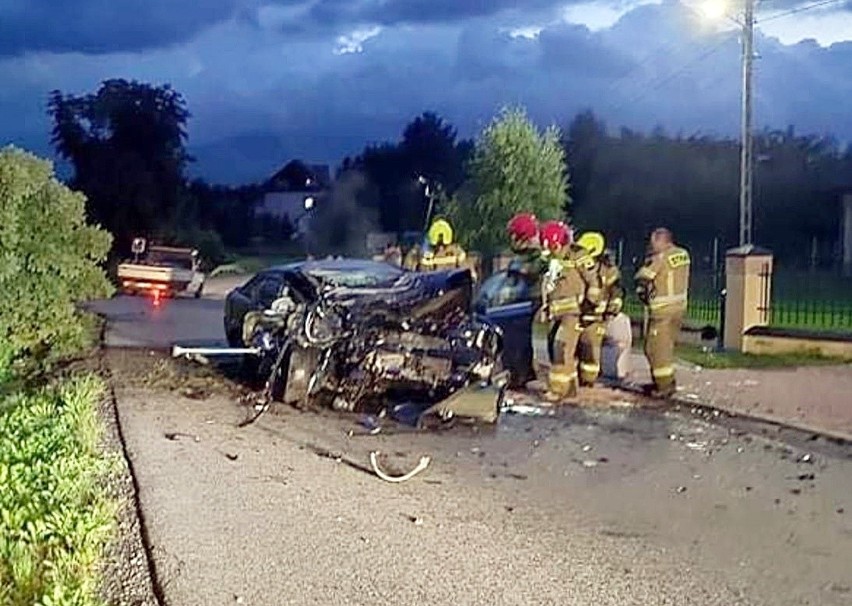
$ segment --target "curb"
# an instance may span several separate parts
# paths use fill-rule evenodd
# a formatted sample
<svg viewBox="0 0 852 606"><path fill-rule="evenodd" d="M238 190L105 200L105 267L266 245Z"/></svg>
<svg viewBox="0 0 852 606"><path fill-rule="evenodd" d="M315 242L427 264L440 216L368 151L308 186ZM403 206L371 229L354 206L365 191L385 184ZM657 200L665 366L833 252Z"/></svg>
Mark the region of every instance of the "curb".
<svg viewBox="0 0 852 606"><path fill-rule="evenodd" d="M700 400L694 400L676 395L662 401L678 406L718 412L732 418L738 418L802 432L819 435L844 445L852 445L852 434L840 431L819 427L802 422L788 419L768 414L759 414L744 412L727 406ZM642 388L627 385L613 386L617 388L632 393L642 394Z"/></svg>
<svg viewBox="0 0 852 606"><path fill-rule="evenodd" d="M746 413L727 406L699 401L694 401L676 395L668 400L677 405L721 412L730 417L736 417L768 424L801 432L820 435L845 445L852 445L852 434L840 431L819 427L803 422L787 419L769 414Z"/></svg>

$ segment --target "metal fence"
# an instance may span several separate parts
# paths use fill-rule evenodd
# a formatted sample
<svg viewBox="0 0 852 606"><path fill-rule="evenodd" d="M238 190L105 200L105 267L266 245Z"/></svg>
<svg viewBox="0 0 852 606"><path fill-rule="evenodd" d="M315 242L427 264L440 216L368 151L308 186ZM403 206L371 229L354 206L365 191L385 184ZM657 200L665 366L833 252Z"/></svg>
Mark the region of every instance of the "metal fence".
<svg viewBox="0 0 852 606"><path fill-rule="evenodd" d="M771 302L769 311L769 325L775 327L837 332L852 332L852 279L834 271L800 271L776 267L772 275ZM692 273L690 281L689 305L686 318L687 323L699 327L709 325L720 328L722 320L722 302L721 295L725 282L722 272L700 270ZM625 286L627 293L624 311L634 319L643 318L643 309L633 290L632 268L623 268Z"/></svg>

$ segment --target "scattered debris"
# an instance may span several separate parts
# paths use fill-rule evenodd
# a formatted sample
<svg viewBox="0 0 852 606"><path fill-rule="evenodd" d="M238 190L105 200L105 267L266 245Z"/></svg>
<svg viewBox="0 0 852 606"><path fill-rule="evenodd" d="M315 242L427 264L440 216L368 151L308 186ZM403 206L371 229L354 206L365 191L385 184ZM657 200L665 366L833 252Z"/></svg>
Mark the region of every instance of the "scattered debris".
<svg viewBox="0 0 852 606"><path fill-rule="evenodd" d="M582 447L582 451L584 452L588 452L592 450L592 446L587 444Z"/></svg>
<svg viewBox="0 0 852 606"><path fill-rule="evenodd" d="M796 478L801 481L805 481L814 480L815 478L815 474L813 473L809 473L805 474L801 474Z"/></svg>
<svg viewBox="0 0 852 606"><path fill-rule="evenodd" d="M595 467L598 465L598 461L590 459L582 461L582 465L585 467L590 468Z"/></svg>
<svg viewBox="0 0 852 606"><path fill-rule="evenodd" d="M361 425L367 429L370 435L375 435L381 432L382 428L378 421L378 419L370 415L365 415L360 418L359 423Z"/></svg>
<svg viewBox="0 0 852 606"><path fill-rule="evenodd" d="M841 514L843 514L845 511L846 510L842 507L836 509L836 513Z"/></svg>
<svg viewBox="0 0 852 606"><path fill-rule="evenodd" d="M521 404L514 404L514 403L503 407L502 410L507 413L525 416L553 416L556 414L555 410L551 407L536 406Z"/></svg>
<svg viewBox="0 0 852 606"><path fill-rule="evenodd" d="M678 486L676 489L676 493L680 494L683 493L687 491L687 487L685 486Z"/></svg>
<svg viewBox="0 0 852 606"><path fill-rule="evenodd" d="M705 451L707 447L708 443L706 442L689 442L685 444L689 449L699 451Z"/></svg>
<svg viewBox="0 0 852 606"><path fill-rule="evenodd" d="M226 458L227 458L232 461L234 461L238 460L239 456L238 454L226 453L225 454Z"/></svg>
<svg viewBox="0 0 852 606"><path fill-rule="evenodd" d="M790 490L790 493L796 495L800 495L802 491L802 490L798 488L794 488Z"/></svg>
<svg viewBox="0 0 852 606"><path fill-rule="evenodd" d="M799 464L800 463L812 463L813 459L812 455L808 453L809 454L805 454L798 459Z"/></svg>
<svg viewBox="0 0 852 606"><path fill-rule="evenodd" d="M407 473L399 476L391 476L380 469L378 462L379 451L372 451L370 455L371 466L378 477L385 481L393 483L399 483L404 482L410 479L427 468L432 459L428 456L423 456L416 467Z"/></svg>
<svg viewBox="0 0 852 606"><path fill-rule="evenodd" d="M200 442L200 437L196 435L189 434L180 432L170 432L163 434L165 438L172 441L177 441L178 439L183 437L192 439L195 442Z"/></svg>

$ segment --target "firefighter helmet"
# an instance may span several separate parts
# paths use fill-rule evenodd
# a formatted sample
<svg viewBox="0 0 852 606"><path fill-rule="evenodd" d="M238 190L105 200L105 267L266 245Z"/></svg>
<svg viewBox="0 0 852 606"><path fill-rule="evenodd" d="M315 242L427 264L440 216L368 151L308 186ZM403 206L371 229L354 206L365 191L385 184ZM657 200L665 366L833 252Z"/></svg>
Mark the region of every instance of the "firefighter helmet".
<svg viewBox="0 0 852 606"><path fill-rule="evenodd" d="M556 251L571 243L571 231L565 223L558 221L549 221L541 226L541 241L543 247L551 251Z"/></svg>
<svg viewBox="0 0 852 606"><path fill-rule="evenodd" d="M588 251L591 256L595 258L601 255L605 249L605 238L600 232L584 232L577 241L577 245Z"/></svg>
<svg viewBox="0 0 852 606"><path fill-rule="evenodd" d="M449 222L443 219L438 219L432 223L432 224L428 231L427 236L429 243L433 246L437 246L441 240L445 246L452 244L453 238L453 230Z"/></svg>
<svg viewBox="0 0 852 606"><path fill-rule="evenodd" d="M510 240L520 243L534 241L539 233L539 227L537 219L533 213L518 213L507 223L507 230Z"/></svg>

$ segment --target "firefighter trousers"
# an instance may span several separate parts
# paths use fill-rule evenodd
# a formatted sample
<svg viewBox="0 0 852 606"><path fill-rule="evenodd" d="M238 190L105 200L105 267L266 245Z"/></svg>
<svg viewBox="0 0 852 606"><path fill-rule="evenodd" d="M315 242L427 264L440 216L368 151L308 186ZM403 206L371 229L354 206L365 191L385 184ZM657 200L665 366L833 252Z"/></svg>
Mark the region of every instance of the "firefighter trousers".
<svg viewBox="0 0 852 606"><path fill-rule="evenodd" d="M583 321L579 347L579 381L582 386L592 386L600 376L603 341L606 333L605 321L601 318L588 321Z"/></svg>
<svg viewBox="0 0 852 606"><path fill-rule="evenodd" d="M673 391L675 386L674 357L674 348L675 340L680 330L683 319L684 313L680 312L671 312L664 315L654 315L650 317L645 345L645 353L651 368L651 373L654 385L657 391L666 393Z"/></svg>
<svg viewBox="0 0 852 606"><path fill-rule="evenodd" d="M577 363L577 349L582 331L579 315L564 315L555 321L559 324L555 337L554 358L548 377L548 391L551 395L560 398L576 396L578 382Z"/></svg>

